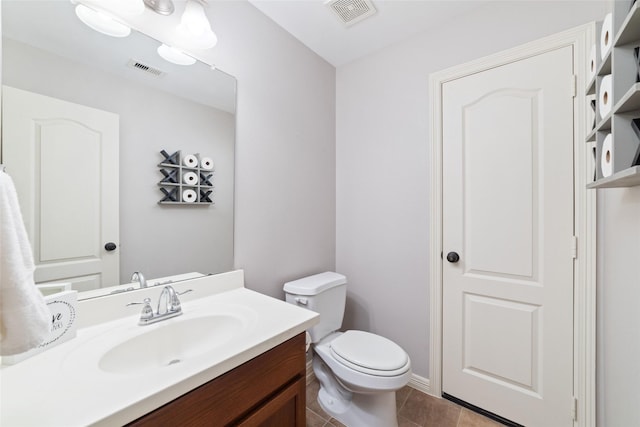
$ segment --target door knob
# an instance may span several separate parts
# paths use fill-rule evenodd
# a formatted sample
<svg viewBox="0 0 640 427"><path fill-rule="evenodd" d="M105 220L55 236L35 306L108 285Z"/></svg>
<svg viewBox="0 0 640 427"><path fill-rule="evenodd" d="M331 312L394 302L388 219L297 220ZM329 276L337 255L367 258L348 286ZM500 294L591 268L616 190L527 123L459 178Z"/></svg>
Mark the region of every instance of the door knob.
<svg viewBox="0 0 640 427"><path fill-rule="evenodd" d="M112 251L116 249L117 248L116 244L112 242L109 242L105 244L104 248L108 251Z"/></svg>
<svg viewBox="0 0 640 427"><path fill-rule="evenodd" d="M446 257L447 261L451 262L452 263L456 263L458 262L460 258L457 252L449 252Z"/></svg>

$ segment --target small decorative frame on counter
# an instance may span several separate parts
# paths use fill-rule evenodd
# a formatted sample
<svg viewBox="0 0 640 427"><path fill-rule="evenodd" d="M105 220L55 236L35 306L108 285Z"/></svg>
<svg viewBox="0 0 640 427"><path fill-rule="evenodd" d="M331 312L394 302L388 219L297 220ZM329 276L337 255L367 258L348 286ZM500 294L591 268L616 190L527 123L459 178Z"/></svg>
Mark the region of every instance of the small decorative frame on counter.
<svg viewBox="0 0 640 427"><path fill-rule="evenodd" d="M209 205L213 204L212 196L214 187L213 183L214 165L212 159L208 157L201 157L199 153L183 156L180 150L170 154L161 149L163 160L158 165L160 172L163 176L158 185L163 197L158 203L163 204L198 205Z"/></svg>

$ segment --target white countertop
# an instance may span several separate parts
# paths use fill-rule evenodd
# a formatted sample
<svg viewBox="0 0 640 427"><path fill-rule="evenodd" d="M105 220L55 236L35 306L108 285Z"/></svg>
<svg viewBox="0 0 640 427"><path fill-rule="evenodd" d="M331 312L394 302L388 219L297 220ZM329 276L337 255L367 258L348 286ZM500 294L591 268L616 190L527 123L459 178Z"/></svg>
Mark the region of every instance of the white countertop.
<svg viewBox="0 0 640 427"><path fill-rule="evenodd" d="M34 426L43 427L65 427L90 425L111 426L126 424L301 333L318 322L318 314L238 286L240 280L235 276L226 285L215 287L217 276L209 276L211 284L206 278L191 280L194 291L181 297L184 315L151 325L138 326L139 305L135 313L97 323L95 319L79 330L76 338L15 365L0 370L0 426L5 427ZM245 321L242 331L222 345L212 344L212 350L178 364L126 374L104 372L98 367L97 360L124 337L131 337L187 318L226 313L240 313ZM122 295L101 298L108 307L113 297L117 302L115 310L123 305ZM89 299L91 306L79 307L79 316L103 302ZM161 290L156 288L152 297L154 305ZM180 285L187 289L190 280ZM260 379L260 373L256 371L256 380ZM104 312L97 316L104 320Z"/></svg>

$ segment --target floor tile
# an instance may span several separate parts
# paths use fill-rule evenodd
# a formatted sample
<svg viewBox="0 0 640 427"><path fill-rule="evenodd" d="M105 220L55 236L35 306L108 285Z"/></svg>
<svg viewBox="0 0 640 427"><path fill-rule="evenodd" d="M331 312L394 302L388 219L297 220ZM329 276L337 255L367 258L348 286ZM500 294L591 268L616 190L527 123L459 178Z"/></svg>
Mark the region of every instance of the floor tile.
<svg viewBox="0 0 640 427"><path fill-rule="evenodd" d="M306 413L306 426L309 427L323 427L328 422L322 418L317 414L307 408Z"/></svg>
<svg viewBox="0 0 640 427"><path fill-rule="evenodd" d="M457 427L499 427L503 425L492 420L474 412L463 408L461 412L460 419Z"/></svg>
<svg viewBox="0 0 640 427"><path fill-rule="evenodd" d="M396 402L398 413L398 427L500 427L501 424L474 412L461 407L450 401L431 396L409 387L405 387L396 393ZM317 380L313 380L307 387L307 404L306 419L308 427L347 427L328 415L320 406L317 401L317 396L319 389L319 384Z"/></svg>
<svg viewBox="0 0 640 427"><path fill-rule="evenodd" d="M428 427L456 427L460 416L461 408L451 402L433 397L415 390L411 390L407 399L400 411L399 415L416 424Z"/></svg>
<svg viewBox="0 0 640 427"><path fill-rule="evenodd" d="M408 396L412 389L408 386L406 386L396 392L396 407L398 411L400 410L406 401Z"/></svg>
<svg viewBox="0 0 640 427"><path fill-rule="evenodd" d="M421 427L420 425L416 424L401 416L398 416L398 427Z"/></svg>
<svg viewBox="0 0 640 427"><path fill-rule="evenodd" d="M319 382L315 378L311 383L307 384L306 398L306 402L307 408L311 409L314 413L318 415L326 421L329 421L331 417L323 410L317 401L317 397L319 389Z"/></svg>

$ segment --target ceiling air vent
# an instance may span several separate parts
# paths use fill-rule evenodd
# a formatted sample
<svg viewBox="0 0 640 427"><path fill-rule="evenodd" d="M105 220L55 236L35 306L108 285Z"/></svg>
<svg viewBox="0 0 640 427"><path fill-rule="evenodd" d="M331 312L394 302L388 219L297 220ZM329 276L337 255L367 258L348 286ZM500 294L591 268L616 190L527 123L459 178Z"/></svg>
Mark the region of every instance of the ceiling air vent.
<svg viewBox="0 0 640 427"><path fill-rule="evenodd" d="M163 77L166 73L166 72L132 59L130 59L127 65L131 68L136 69L157 77Z"/></svg>
<svg viewBox="0 0 640 427"><path fill-rule="evenodd" d="M341 22L348 26L350 26L376 13L376 10L370 0L328 0L325 4L334 12Z"/></svg>

